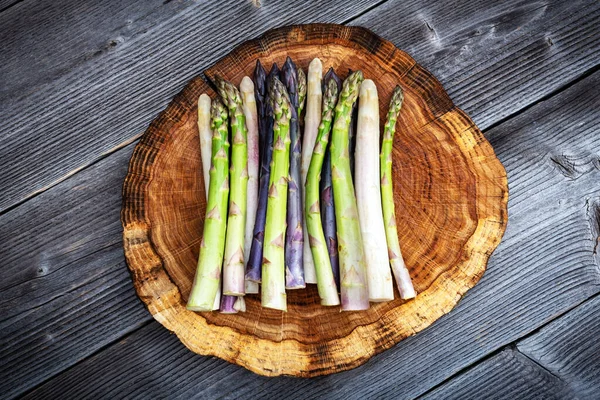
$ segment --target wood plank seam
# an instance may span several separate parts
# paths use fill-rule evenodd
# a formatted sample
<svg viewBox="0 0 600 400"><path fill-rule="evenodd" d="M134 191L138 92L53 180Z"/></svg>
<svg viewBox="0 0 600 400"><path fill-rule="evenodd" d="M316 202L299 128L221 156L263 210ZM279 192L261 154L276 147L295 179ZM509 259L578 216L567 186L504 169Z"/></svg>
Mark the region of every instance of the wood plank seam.
<svg viewBox="0 0 600 400"><path fill-rule="evenodd" d="M381 6L385 3L389 1L390 0L383 0L371 6L363 11L352 17L340 23L340 25L346 25L357 19L370 12Z"/></svg>
<svg viewBox="0 0 600 400"><path fill-rule="evenodd" d="M537 366L561 381L566 382L564 379L548 369L538 361L518 349L518 343L536 334L545 327L551 324L556 320L564 316L578 308L590 302L597 297L600 296L600 292L598 292L565 311L554 316L546 322L528 333L518 338L513 341L502 346L460 369L454 372L443 380L418 396L417 399L420 399L433 392L438 388L451 381L458 376L463 374L474 368L481 363L499 354L503 351L509 348L523 355L524 356Z"/></svg>
<svg viewBox="0 0 600 400"><path fill-rule="evenodd" d="M8 10L9 9L22 2L26 0L14 0L14 2L13 3L7 2L7 4L3 7L0 9L0 13L1 13Z"/></svg>
<svg viewBox="0 0 600 400"><path fill-rule="evenodd" d="M549 374L556 378L558 380L566 383L566 381L561 376L557 375L553 372L540 363L539 361L531 357L525 353L520 351L516 345L516 343L515 343L511 345L512 349L528 359L528 360L538 368L539 368L545 371Z"/></svg>
<svg viewBox="0 0 600 400"><path fill-rule="evenodd" d="M513 113L489 125L489 126L482 130L484 134L502 124L514 118L538 104L542 102L546 101L555 96L565 91L574 85L592 75L600 70L600 61L599 63L583 72L582 74L542 97Z"/></svg>
<svg viewBox="0 0 600 400"><path fill-rule="evenodd" d="M149 316L147 321L144 322L140 325L126 334L119 337L107 343L90 354L73 364L64 369L53 374L49 376L40 382L34 385L30 388L18 395L19 398L25 397L40 387L44 385L58 376L63 374L70 370L76 368L80 364L96 356L107 349L124 340L125 340L133 334L151 324L156 321L151 317Z"/></svg>

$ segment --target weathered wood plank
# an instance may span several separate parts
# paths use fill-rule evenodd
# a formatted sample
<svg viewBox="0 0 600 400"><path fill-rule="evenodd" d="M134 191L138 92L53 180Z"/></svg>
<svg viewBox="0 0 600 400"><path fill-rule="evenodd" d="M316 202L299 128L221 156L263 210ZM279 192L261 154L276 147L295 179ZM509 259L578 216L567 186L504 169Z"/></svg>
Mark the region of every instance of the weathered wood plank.
<svg viewBox="0 0 600 400"><path fill-rule="evenodd" d="M0 0L0 12L3 12L7 10L14 5L24 0Z"/></svg>
<svg viewBox="0 0 600 400"><path fill-rule="evenodd" d="M65 178L73 171L96 160L100 154L112 151L139 133L182 85L232 46L273 26L294 22L319 21L343 22L371 5L373 1L343 3L323 2L316 8L290 2L267 2L258 10L248 2L193 4L159 24L150 26L101 55L75 66L23 98L0 104L0 119L6 136L0 151L0 168L5 172L0 179L0 211ZM394 1L388 2L352 22L373 29L408 51L440 78L458 104L467 110L482 128L536 101L598 63L596 54L600 48L599 26L594 22L600 14L600 4L591 0L565 3L557 0L535 6L521 0L505 2L461 1L448 8L441 2ZM82 49L73 50L74 59L81 60ZM217 30L223 25L229 26L226 34ZM65 51L62 58L70 58L71 52ZM7 155L17 151L17 160ZM220 13L221 8L231 10L226 14ZM69 33L61 31L51 37Z"/></svg>
<svg viewBox="0 0 600 400"><path fill-rule="evenodd" d="M600 315L600 296L596 295L543 327L510 347L470 368L423 396L422 399L447 399L538 398L542 399L565 398L592 399L600 392L600 349L598 319Z"/></svg>
<svg viewBox="0 0 600 400"><path fill-rule="evenodd" d="M494 128L487 133L507 169L511 194L509 205L509 223L503 242L490 260L488 270L478 285L467 294L456 309L416 336L407 339L357 369L334 375L310 380L298 380L289 378L265 379L222 361L200 357L185 352L175 337L166 342L165 336L149 337L145 330L137 332L116 349L100 353L96 361L103 371L86 373L92 367L86 363L75 366L66 373L42 386L40 394L64 389L74 394L84 394L89 390L108 394L111 378L120 380L119 388L135 387L141 396L153 393L158 385L174 392L202 397L220 396L227 398L280 398L283 392L288 399L317 397L346 398L351 395L381 398L411 398L422 394L483 357L526 335L600 290L600 276L597 262L592 252L598 240L590 229L599 225L586 209L586 199L592 202L600 197L597 155L600 151L600 137L594 134L600 127L600 116L596 111L600 105L600 72L585 79L557 96ZM157 363L139 363L143 357L167 361L168 371ZM134 356L143 347L149 354Z"/></svg>
<svg viewBox="0 0 600 400"><path fill-rule="evenodd" d="M419 63L433 72L441 81L454 102L470 114L478 126L483 129L545 96L599 63L597 54L600 49L600 28L597 22L600 17L600 3L588 0L564 1L486 0L481 3L469 1L454 2L451 6L444 2L431 2L425 5L419 1L391 0L350 23L368 27L413 55Z"/></svg>
<svg viewBox="0 0 600 400"><path fill-rule="evenodd" d="M490 358L484 360L460 375L420 398L429 400L440 399L448 400L453 399L475 400L484 399L504 399L508 400L519 399L570 399L575 398L567 383L550 373L522 354L512 348L506 348Z"/></svg>
<svg viewBox="0 0 600 400"><path fill-rule="evenodd" d="M0 104L7 104L30 95L45 84L64 76L79 65L95 58L100 58L165 20L183 11L187 8L195 6L195 2L166 2L162 0L129 1L115 0L102 0L91 3L61 0L52 2L28 1L3 13L0 17L0 36L3 44L1 52L4 60L0 66ZM15 0L4 0L8 4Z"/></svg>
<svg viewBox="0 0 600 400"><path fill-rule="evenodd" d="M573 310L540 329L540 331L518 342L517 349L566 382L575 393L576 397L580 399L590 399L597 398L600 392L600 327L598 323L600 319L600 296L596 296Z"/></svg>
<svg viewBox="0 0 600 400"><path fill-rule="evenodd" d="M74 171L97 160L100 155L113 151L140 134L154 117L181 88L188 81L230 50L233 45L273 27L286 24L318 21L342 22L374 5L375 0L362 0L350 3L339 0L318 3L311 7L292 1L267 2L263 7L257 8L249 1L228 0L217 2L186 2L190 7L161 19L161 13L142 24L144 33L136 35L114 46L110 51L74 66L66 73L45 84L37 85L34 91L21 99L17 94L3 95L7 100L0 104L0 123L3 127L3 138L0 150L0 212L63 179ZM82 24L104 18L114 18L111 8L99 10L99 14L83 20ZM48 37L69 35L69 28L61 29L56 32L50 30L45 33ZM71 8L75 2L65 0L61 8ZM81 59L81 49L76 47L75 59ZM27 62L13 54L22 65ZM65 50L63 57L68 59L70 52ZM20 53L29 53L20 48Z"/></svg>
<svg viewBox="0 0 600 400"><path fill-rule="evenodd" d="M77 175L76 179L71 179L0 217L0 252L2 261L0 299L0 394L8 397L19 394L152 319L136 295L123 257L122 230L119 220L121 203L121 186L127 170L127 161L134 146L129 146Z"/></svg>

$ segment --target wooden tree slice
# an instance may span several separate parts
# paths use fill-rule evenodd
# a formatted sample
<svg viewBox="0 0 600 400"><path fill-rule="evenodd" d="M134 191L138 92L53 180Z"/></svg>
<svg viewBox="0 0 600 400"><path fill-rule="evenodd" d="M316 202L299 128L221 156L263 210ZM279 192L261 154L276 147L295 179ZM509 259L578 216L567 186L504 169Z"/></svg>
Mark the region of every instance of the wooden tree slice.
<svg viewBox="0 0 600 400"><path fill-rule="evenodd" d="M373 304L370 310L361 312L340 312L339 307L320 307L315 284L304 290L288 291L288 313L261 308L258 295L246 295L247 312L234 315L190 312L185 307L196 267L205 211L205 197L197 125L197 99L204 91L214 98L215 94L202 78L193 79L150 126L135 149L124 185L122 214L125 253L137 292L156 320L175 333L186 346L196 353L216 356L264 375L318 376L349 369L364 363L373 355L424 329L453 308L465 292L476 284L484 272L488 258L500 241L506 225L508 191L505 171L488 142L466 114L454 106L439 82L408 55L364 28L321 24L277 28L241 45L204 73L210 80L218 74L238 85L245 74L251 76L257 58L268 69L274 61L282 64L288 54L304 70L315 56L321 58L325 70L332 66L344 78L348 68L361 69L378 87L383 119L393 89L397 83L405 90L405 99L397 127L394 145L394 192L399 233L404 257L419 295L415 300L404 302L397 295L393 302Z"/></svg>

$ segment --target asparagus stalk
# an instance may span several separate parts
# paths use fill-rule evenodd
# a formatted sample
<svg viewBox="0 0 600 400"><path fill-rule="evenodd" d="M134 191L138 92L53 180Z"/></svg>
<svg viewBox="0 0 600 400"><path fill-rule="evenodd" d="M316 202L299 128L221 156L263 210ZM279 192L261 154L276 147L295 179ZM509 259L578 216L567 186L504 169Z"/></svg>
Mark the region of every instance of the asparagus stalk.
<svg viewBox="0 0 600 400"><path fill-rule="evenodd" d="M322 64L320 59L316 58L309 63L307 82L306 109L304 132L302 147L303 148L301 170L302 182L305 183L313 151L315 144L321 117L322 95ZM305 279L306 283L317 283L314 263L307 235L304 237L304 261ZM303 222L306 226L306 215Z"/></svg>
<svg viewBox="0 0 600 400"><path fill-rule="evenodd" d="M414 298L416 295L409 273L406 267L402 256L398 237L395 212L395 207L393 197L392 162L392 154L393 140L397 118L403 102L403 93L400 86L396 86L391 99L384 129L380 159L381 192L383 213L389 257L393 273L402 299L407 299Z"/></svg>
<svg viewBox="0 0 600 400"><path fill-rule="evenodd" d="M256 96L258 108L259 130L259 134L261 153L260 179L259 184L258 204L256 217L253 234L253 239L246 271L246 279L252 281L257 282L261 282L261 271L263 256L263 243L267 208L270 174L270 165L272 157L273 147L273 112L271 104L267 99L267 88L273 84L273 80L279 75L279 67L274 63L267 79L264 69L258 60L257 65L254 72Z"/></svg>
<svg viewBox="0 0 600 400"><path fill-rule="evenodd" d="M254 93L255 89L252 81L248 76L244 76L240 84L240 91L242 98L243 110L246 121L248 154L248 164L247 207L244 248L244 263L247 264L249 258L253 237L254 224L256 216L258 201L259 150L258 125L257 105ZM245 293L258 293L258 284L252 281L246 280L245 285Z"/></svg>
<svg viewBox="0 0 600 400"><path fill-rule="evenodd" d="M350 160L350 165L353 181L355 176L355 160L356 138L356 134L358 114L358 101L353 106L351 116L351 120L349 128L349 138ZM353 70L349 68L348 73L352 74Z"/></svg>
<svg viewBox="0 0 600 400"><path fill-rule="evenodd" d="M356 143L356 137L358 114L358 102L356 102L352 109L351 120L349 128L349 135L350 167L353 180L356 176L355 171L355 153L357 144Z"/></svg>
<svg viewBox="0 0 600 400"><path fill-rule="evenodd" d="M298 115L299 120L302 121L301 115L304 108L307 90L307 81L306 76L304 72L301 68L297 68L298 84L298 94L299 98Z"/></svg>
<svg viewBox="0 0 600 400"><path fill-rule="evenodd" d="M240 312L238 311L244 312L246 311L245 300L243 296L230 296L224 295L221 303L220 312L224 314L234 314Z"/></svg>
<svg viewBox="0 0 600 400"><path fill-rule="evenodd" d="M227 119L228 114L226 109L219 100L215 100L211 107L212 129L213 133L212 144L212 166L210 170L210 180L203 235L200 248L197 270L188 301L187 308L194 311L211 311L215 303L216 295L220 284L221 270L223 259L227 218L227 204L229 192L229 149Z"/></svg>
<svg viewBox="0 0 600 400"><path fill-rule="evenodd" d="M227 221L227 230L223 271L223 295L241 296L245 294L244 271L244 247L248 173L247 159L248 157L246 124L242 106L242 100L239 90L232 84L218 77L217 86L219 93L229 110L232 144L231 164L230 171L231 184L229 204L229 213Z"/></svg>
<svg viewBox="0 0 600 400"><path fill-rule="evenodd" d="M317 139L307 174L305 210L309 243L314 261L317 279L318 290L322 305L331 306L340 304L336 285L330 261L328 249L321 220L321 215L319 203L319 182L324 158L329 139L333 112L338 94L338 88L335 80L330 79L324 91L321 120L318 130Z"/></svg>
<svg viewBox="0 0 600 400"><path fill-rule="evenodd" d="M303 249L304 242L303 225L303 181L301 177L301 144L298 120L298 110L299 100L297 86L297 77L296 66L288 56L281 70L282 81L287 90L290 101L290 138L291 142L287 205L287 227L285 245L286 275L286 289L299 289L305 287L303 262L304 258Z"/></svg>
<svg viewBox="0 0 600 400"><path fill-rule="evenodd" d="M289 127L291 116L291 105L284 86L276 77L269 89L274 115L274 142L269 185L269 193L264 240L261 294L263 307L287 311L287 307L285 287L285 261L284 250L286 226L286 210L290 143Z"/></svg>
<svg viewBox="0 0 600 400"><path fill-rule="evenodd" d="M211 120L211 98L205 93L198 98L198 125L200 144L201 156L206 199L208 198L210 175L209 171L211 166L211 145L212 139Z"/></svg>
<svg viewBox="0 0 600 400"><path fill-rule="evenodd" d="M239 312L244 312L246 311L246 307L245 298L242 296L238 296L240 297L236 297L236 300L234 304L234 309Z"/></svg>
<svg viewBox="0 0 600 400"><path fill-rule="evenodd" d="M369 307L365 260L360 229L356 200L351 174L349 158L349 140L348 133L351 117L351 110L357 98L360 85L363 79L362 71L357 71L350 74L344 82L335 110L335 121L333 126L331 147L332 175L335 208L338 233L338 246L340 262L342 310L363 310Z"/></svg>
<svg viewBox="0 0 600 400"><path fill-rule="evenodd" d="M211 98L205 93L199 97L198 104L198 124L200 143L202 165L206 199L208 199L210 177L211 157L211 145L213 133L211 127ZM221 285L219 285L215 299L213 310L218 310L220 306L221 294Z"/></svg>
<svg viewBox="0 0 600 400"><path fill-rule="evenodd" d="M247 279L245 279L245 293L248 294L257 294L260 292L259 285L257 282L251 281Z"/></svg>
<svg viewBox="0 0 600 400"><path fill-rule="evenodd" d="M223 295L220 306L220 312L224 314L234 314L238 311L234 309L234 305L236 301L238 298L237 296L233 296ZM239 298L244 298L240 296Z"/></svg>
<svg viewBox="0 0 600 400"><path fill-rule="evenodd" d="M321 173L320 187L321 211L321 215L324 235L327 246L333 274L338 290L340 286L339 265L338 251L337 232L335 209L333 197L331 170L331 158L330 145L328 145L326 151ZM336 83L337 93L341 92L342 84L340 79L331 67L323 79L324 87L332 80Z"/></svg>
<svg viewBox="0 0 600 400"><path fill-rule="evenodd" d="M366 79L361 84L359 96L360 104L358 110L355 162L355 188L361 233L366 262L369 294L369 301L378 302L394 300L393 283L387 251L385 230L381 202L380 182L378 157L379 153L379 103L377 89L373 80Z"/></svg>

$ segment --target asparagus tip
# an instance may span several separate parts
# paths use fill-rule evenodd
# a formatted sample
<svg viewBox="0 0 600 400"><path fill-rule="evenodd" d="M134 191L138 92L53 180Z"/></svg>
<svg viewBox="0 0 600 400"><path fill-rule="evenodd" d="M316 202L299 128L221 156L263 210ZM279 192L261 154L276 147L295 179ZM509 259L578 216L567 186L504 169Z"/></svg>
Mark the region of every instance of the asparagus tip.
<svg viewBox="0 0 600 400"><path fill-rule="evenodd" d="M400 109L403 102L404 96L403 91L399 85L397 85L394 90L390 101L390 112L398 113Z"/></svg>

